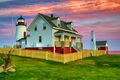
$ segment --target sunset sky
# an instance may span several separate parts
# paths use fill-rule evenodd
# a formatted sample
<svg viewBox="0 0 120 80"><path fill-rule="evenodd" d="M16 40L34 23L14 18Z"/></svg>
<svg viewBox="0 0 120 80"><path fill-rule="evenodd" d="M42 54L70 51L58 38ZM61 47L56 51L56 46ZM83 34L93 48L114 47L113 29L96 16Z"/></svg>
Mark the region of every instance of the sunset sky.
<svg viewBox="0 0 120 80"><path fill-rule="evenodd" d="M27 26L28 26L37 14L40 13L48 15L53 14L56 16L59 16L62 20L67 21L73 21L74 23L74 27L78 32L81 35L83 35L84 49L89 49L90 33L91 29L95 31L96 39L99 40L108 40L109 50L120 50L120 0L0 0L0 47L1 47L4 45L13 45L15 40L15 30L16 26L15 26L17 18L21 15L26 19ZM13 18L13 25L12 22L12 16Z"/></svg>

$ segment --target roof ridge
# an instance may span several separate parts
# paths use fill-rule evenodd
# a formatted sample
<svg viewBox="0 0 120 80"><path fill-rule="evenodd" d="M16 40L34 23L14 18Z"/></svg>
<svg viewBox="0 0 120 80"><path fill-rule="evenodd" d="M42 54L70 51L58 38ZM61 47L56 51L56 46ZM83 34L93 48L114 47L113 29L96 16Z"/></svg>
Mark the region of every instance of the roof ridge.
<svg viewBox="0 0 120 80"><path fill-rule="evenodd" d="M58 17L52 17L39 13L39 15L40 15L46 19L53 27L57 27L52 21L53 19L60 18ZM72 28L73 29L68 28L67 23L71 23L69 22L67 22L60 19L61 25L60 29L61 28L67 30L68 30L72 31L77 32L76 30Z"/></svg>

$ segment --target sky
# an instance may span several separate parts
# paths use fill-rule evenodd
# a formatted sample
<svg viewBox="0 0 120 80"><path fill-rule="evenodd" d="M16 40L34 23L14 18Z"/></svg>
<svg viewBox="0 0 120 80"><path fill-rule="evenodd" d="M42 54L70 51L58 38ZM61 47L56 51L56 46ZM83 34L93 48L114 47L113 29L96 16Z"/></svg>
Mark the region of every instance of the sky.
<svg viewBox="0 0 120 80"><path fill-rule="evenodd" d="M38 13L46 14L47 15L54 14L55 16L59 16L62 20L66 21L70 21L74 22L74 29L76 29L80 35L84 35L83 36L84 49L89 49L90 47L90 31L93 30L94 30L96 36L96 40L108 40L109 50L113 51L114 50L120 50L120 0L0 0L0 47L5 46L3 45L8 45L12 46L15 42L15 32L17 19L21 14L26 20L27 26L28 26Z"/></svg>

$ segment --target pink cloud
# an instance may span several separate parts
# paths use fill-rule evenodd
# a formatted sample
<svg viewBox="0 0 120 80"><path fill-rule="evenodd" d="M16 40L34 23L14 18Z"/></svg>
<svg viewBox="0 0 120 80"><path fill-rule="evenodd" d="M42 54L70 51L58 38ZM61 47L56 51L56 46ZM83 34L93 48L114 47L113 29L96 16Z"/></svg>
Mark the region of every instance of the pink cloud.
<svg viewBox="0 0 120 80"><path fill-rule="evenodd" d="M100 19L99 18L103 17L105 19L104 17L112 17L110 16L116 14L120 13L120 5L118 0L68 0L66 1L62 3L62 2L58 4L54 4L50 3L42 4L29 5L22 7L5 9L1 9L0 11L0 15L16 14L19 15L36 15L37 13L41 13L45 14L52 13L65 14L63 13L69 14L67 13L71 13L74 15L70 15L63 17L62 18L62 19L67 20L85 19L89 20L93 21L92 20L96 21ZM83 36L87 36L88 38L90 30L94 30L98 33L95 34L98 36L102 36L100 37L106 38L107 35L107 38L111 39L115 38L113 39L118 39L118 37L120 33L118 30L120 30L119 28L116 28L116 24L114 29L113 26L114 25L109 24L111 25L106 24L100 25L101 24L97 25L97 24L93 26L91 23L90 25L84 26L86 25L79 27L75 27L75 29L80 33L78 34L83 34ZM26 19L26 21L28 24L29 26L29 23L34 19ZM93 12L93 15L92 13L90 14L83 14L86 12ZM5 24L3 25L9 26L12 24ZM84 13L82 14L74 14L76 13ZM78 21L77 24L80 24L80 21ZM100 11L101 12L96 12L96 11ZM109 22L112 23L112 22L113 21ZM104 19L103 21L105 21Z"/></svg>
<svg viewBox="0 0 120 80"><path fill-rule="evenodd" d="M0 31L0 36L3 37L10 37L14 36L15 32L15 28L1 28Z"/></svg>
<svg viewBox="0 0 120 80"><path fill-rule="evenodd" d="M86 38L90 37L90 31L93 30L95 31L97 39L104 39L108 40L106 39L110 40L114 40L112 39L119 40L120 40L120 37L118 37L120 33L120 25L112 25L107 24L103 25L99 25L93 26L88 26L84 27L86 26L82 27L74 27L79 33L80 34L81 34Z"/></svg>
<svg viewBox="0 0 120 80"><path fill-rule="evenodd" d="M19 14L30 15L36 15L37 13L41 13L45 14L50 13L75 13L82 12L91 11L100 10L113 9L117 7L120 7L120 6L119 4L112 1L104 0L98 0L100 1L96 0L92 1L94 0L89 1L91 0L85 1L87 0L83 1L85 0L69 0L67 1L62 3L56 4L53 5L52 3L42 4L28 5L23 7L6 9L1 9L0 11L0 15L14 14L21 15Z"/></svg>
<svg viewBox="0 0 120 80"><path fill-rule="evenodd" d="M4 22L0 22L0 25L7 26L7 27L11 27L15 26L15 24L11 22L11 23Z"/></svg>
<svg viewBox="0 0 120 80"><path fill-rule="evenodd" d="M21 14L28 15L36 15L38 13L43 13L44 14L49 13L53 13L52 7L51 9L48 5L46 5L44 6L40 4L36 4L38 5L29 5L22 7L9 9L4 9L0 10L0 15L14 14L21 15Z"/></svg>
<svg viewBox="0 0 120 80"><path fill-rule="evenodd" d="M14 24L10 24L6 23L8 24L2 24L5 26L11 26L11 27L16 25Z"/></svg>
<svg viewBox="0 0 120 80"><path fill-rule="evenodd" d="M25 19L25 22L28 24L26 25L30 25L31 21L32 22L34 18L29 18L31 19Z"/></svg>

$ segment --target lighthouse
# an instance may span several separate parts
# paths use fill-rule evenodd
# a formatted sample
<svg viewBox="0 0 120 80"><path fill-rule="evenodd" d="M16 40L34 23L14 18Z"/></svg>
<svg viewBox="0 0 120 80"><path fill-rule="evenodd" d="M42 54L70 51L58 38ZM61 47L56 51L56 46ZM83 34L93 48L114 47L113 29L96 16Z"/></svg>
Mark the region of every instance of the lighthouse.
<svg viewBox="0 0 120 80"><path fill-rule="evenodd" d="M96 50L96 40L95 36L94 31L91 31L91 35L90 44L90 49L92 50Z"/></svg>
<svg viewBox="0 0 120 80"><path fill-rule="evenodd" d="M16 28L16 41L17 41L25 37L26 33L26 28L25 19L21 16L20 16L17 21Z"/></svg>

